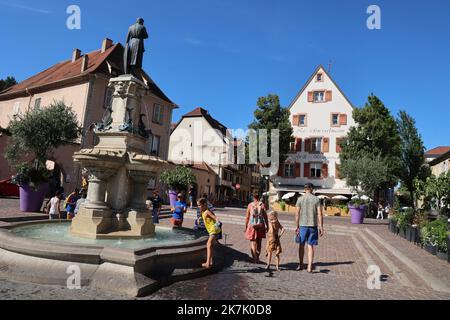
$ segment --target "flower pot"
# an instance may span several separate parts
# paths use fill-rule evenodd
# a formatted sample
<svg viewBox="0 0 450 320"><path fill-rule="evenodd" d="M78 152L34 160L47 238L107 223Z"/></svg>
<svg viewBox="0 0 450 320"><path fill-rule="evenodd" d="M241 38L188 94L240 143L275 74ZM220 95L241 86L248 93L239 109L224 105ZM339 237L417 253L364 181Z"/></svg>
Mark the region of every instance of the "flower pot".
<svg viewBox="0 0 450 320"><path fill-rule="evenodd" d="M351 222L353 224L363 224L366 208L366 206L360 206L358 207L350 206L350 210Z"/></svg>
<svg viewBox="0 0 450 320"><path fill-rule="evenodd" d="M170 206L173 207L175 206L175 202L177 201L177 192L174 190L169 190L168 195L169 193L169 196Z"/></svg>
<svg viewBox="0 0 450 320"><path fill-rule="evenodd" d="M437 249L436 256L440 259L446 261L448 261L448 257L449 253L448 251L446 252L442 252L438 250Z"/></svg>
<svg viewBox="0 0 450 320"><path fill-rule="evenodd" d="M415 243L416 241L416 237L417 229L412 227L413 226L407 226L406 229L406 239L411 242Z"/></svg>
<svg viewBox="0 0 450 320"><path fill-rule="evenodd" d="M425 249L426 251L433 255L436 255L437 253L437 246L427 245L426 244Z"/></svg>
<svg viewBox="0 0 450 320"><path fill-rule="evenodd" d="M399 229L398 235L401 237L406 239L406 229L400 228Z"/></svg>
<svg viewBox="0 0 450 320"><path fill-rule="evenodd" d="M49 183L45 183L40 185L38 189L36 190L27 185L22 186L19 188L20 194L20 210L23 212L40 212L42 207L43 202L47 193L49 189Z"/></svg>
<svg viewBox="0 0 450 320"><path fill-rule="evenodd" d="M396 222L390 219L389 220L389 229L392 233L396 233Z"/></svg>

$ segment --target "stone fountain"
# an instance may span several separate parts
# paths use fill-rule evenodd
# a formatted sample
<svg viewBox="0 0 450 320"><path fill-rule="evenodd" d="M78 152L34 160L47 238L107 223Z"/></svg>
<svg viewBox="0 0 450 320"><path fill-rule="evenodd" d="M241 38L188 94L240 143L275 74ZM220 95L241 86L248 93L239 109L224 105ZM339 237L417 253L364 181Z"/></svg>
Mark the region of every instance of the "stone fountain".
<svg viewBox="0 0 450 320"><path fill-rule="evenodd" d="M148 93L148 88L143 82L131 75L124 75L110 80L109 85L114 91L111 109L100 124L96 124L96 133L99 138L99 142L93 149L84 149L74 154L74 160L89 172L89 185L87 199L72 222L71 230L72 234L90 238L125 237L148 237L154 234L154 227L150 211L146 207L146 191L148 182L150 178L158 175L163 168L167 166L167 162L148 154L146 147L149 143L145 128L139 113L142 97Z"/></svg>
<svg viewBox="0 0 450 320"><path fill-rule="evenodd" d="M68 285L68 270L79 267L82 285L137 296L149 294L164 285L214 272L223 265L223 254L216 254L214 268L206 270L200 267L205 258L208 236L183 228L174 229L153 225L150 210L145 206L147 184L152 176L156 177L162 169L168 166L167 162L152 156L147 152L148 134L139 112L143 96L149 93L149 88L140 79L144 39L148 37L142 19L138 19L137 23L131 26L128 33L124 56L125 75L110 79L109 86L114 90L112 103L101 122L95 124L95 132L100 142L91 149L84 149L74 154L74 160L89 171L89 184L87 200L72 221L44 221L16 222L0 226L0 278L48 284ZM215 246L215 250L222 250L222 246Z"/></svg>

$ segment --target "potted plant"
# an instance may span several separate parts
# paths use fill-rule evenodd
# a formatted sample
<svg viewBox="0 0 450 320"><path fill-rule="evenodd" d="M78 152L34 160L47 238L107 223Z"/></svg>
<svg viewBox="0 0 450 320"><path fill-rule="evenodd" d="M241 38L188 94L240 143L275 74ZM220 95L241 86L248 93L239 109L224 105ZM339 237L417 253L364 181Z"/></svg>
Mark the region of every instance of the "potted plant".
<svg viewBox="0 0 450 320"><path fill-rule="evenodd" d="M441 259L444 260L448 260L448 225L447 218L445 217L439 217L439 218L432 222L432 233L435 235L437 248L436 256Z"/></svg>
<svg viewBox="0 0 450 320"><path fill-rule="evenodd" d="M433 226L432 222L427 222L421 229L421 241L423 246L425 250L431 254L436 255L437 251L437 243L436 234L432 232Z"/></svg>
<svg viewBox="0 0 450 320"><path fill-rule="evenodd" d="M282 199L279 203L280 207L282 211L286 211L286 202L283 200Z"/></svg>
<svg viewBox="0 0 450 320"><path fill-rule="evenodd" d="M424 211L419 211L415 213L412 223L413 223L411 227L412 233L411 237L414 238L414 243L419 244L420 244L420 231L423 226L428 222L428 214Z"/></svg>
<svg viewBox="0 0 450 320"><path fill-rule="evenodd" d="M398 213L396 212L392 214L389 214L388 218L389 222L389 228L392 233L397 234L398 234L397 221L398 223Z"/></svg>
<svg viewBox="0 0 450 320"><path fill-rule="evenodd" d="M191 169L185 166L177 166L173 169L169 169L163 170L160 176L160 181L166 184L169 188L169 197L170 205L173 207L177 199L177 194L181 192L185 193L188 189L190 185L196 184L196 178Z"/></svg>
<svg viewBox="0 0 450 320"><path fill-rule="evenodd" d="M362 224L364 220L365 214L367 209L367 205L366 201L358 197L355 197L355 198L351 200L349 204L349 208L351 219L352 224Z"/></svg>
<svg viewBox="0 0 450 320"><path fill-rule="evenodd" d="M13 179L20 187L20 210L34 212L40 211L43 201L48 190L48 184L50 173L46 167L46 162L50 157L53 150L61 146L75 142L81 131L81 129L78 124L76 114L62 102L54 102L49 106L36 109L29 109L23 114L16 116L10 123L8 129L11 135L11 140L6 149L5 157L8 161L15 169L17 173Z"/></svg>
<svg viewBox="0 0 450 320"><path fill-rule="evenodd" d="M397 224L397 225L399 229L399 235L404 238L412 242L411 238L412 234L411 227L414 216L414 211L412 208L408 208L399 213Z"/></svg>

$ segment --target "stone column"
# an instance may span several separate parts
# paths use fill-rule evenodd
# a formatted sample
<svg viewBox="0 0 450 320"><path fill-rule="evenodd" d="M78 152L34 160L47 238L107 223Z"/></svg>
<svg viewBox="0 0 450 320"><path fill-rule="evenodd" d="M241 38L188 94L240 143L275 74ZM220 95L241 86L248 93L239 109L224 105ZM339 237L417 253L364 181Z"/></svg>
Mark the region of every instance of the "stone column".
<svg viewBox="0 0 450 320"><path fill-rule="evenodd" d="M105 202L105 196L107 183L107 179L115 172L113 170L96 167L87 168L89 173L89 184L88 193L86 201L86 208L108 208Z"/></svg>
<svg viewBox="0 0 450 320"><path fill-rule="evenodd" d="M153 173L150 172L134 170L129 170L129 175L132 181L132 197L130 205L130 208L137 209L146 209L146 201L147 185Z"/></svg>

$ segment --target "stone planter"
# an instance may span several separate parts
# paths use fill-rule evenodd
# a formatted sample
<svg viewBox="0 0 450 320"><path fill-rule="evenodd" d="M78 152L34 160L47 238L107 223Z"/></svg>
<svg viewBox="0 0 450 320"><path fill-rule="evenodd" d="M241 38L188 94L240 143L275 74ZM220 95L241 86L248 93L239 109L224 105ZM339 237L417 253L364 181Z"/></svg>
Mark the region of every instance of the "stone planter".
<svg viewBox="0 0 450 320"><path fill-rule="evenodd" d="M449 254L448 250L447 252L442 252L438 250L437 249L436 256L440 259L446 261L448 261Z"/></svg>
<svg viewBox="0 0 450 320"><path fill-rule="evenodd" d="M414 243L416 243L417 235L417 228L411 227L413 226L407 226L406 229L406 239L411 242Z"/></svg>
<svg viewBox="0 0 450 320"><path fill-rule="evenodd" d="M20 193L20 210L23 212L41 212L42 205L49 188L49 183L44 183L39 186L38 190L33 190L30 186L26 185L19 187Z"/></svg>
<svg viewBox="0 0 450 320"><path fill-rule="evenodd" d="M436 255L437 253L437 246L427 245L424 246L424 247L427 252L433 255Z"/></svg>
<svg viewBox="0 0 450 320"><path fill-rule="evenodd" d="M398 235L403 238L406 239L406 227L405 229L401 228L399 228L399 230Z"/></svg>
<svg viewBox="0 0 450 320"><path fill-rule="evenodd" d="M357 207L353 206L349 206L350 210L351 222L353 224L363 224L366 209L366 205L362 205Z"/></svg>

